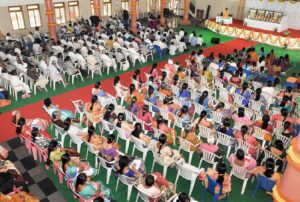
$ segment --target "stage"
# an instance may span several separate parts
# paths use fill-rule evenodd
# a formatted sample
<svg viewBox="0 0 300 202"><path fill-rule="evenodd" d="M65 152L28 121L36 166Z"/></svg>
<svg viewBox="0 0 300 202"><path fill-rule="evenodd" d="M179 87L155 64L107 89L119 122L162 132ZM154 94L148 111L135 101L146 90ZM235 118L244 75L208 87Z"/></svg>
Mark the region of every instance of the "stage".
<svg viewBox="0 0 300 202"><path fill-rule="evenodd" d="M234 19L233 24L227 25L223 25L216 23L216 19L210 19L205 21L206 28L224 35L250 40L275 46L284 47L291 49L300 50L300 30L289 29L285 31L281 32L270 31L266 30L249 27L244 25L243 21Z"/></svg>

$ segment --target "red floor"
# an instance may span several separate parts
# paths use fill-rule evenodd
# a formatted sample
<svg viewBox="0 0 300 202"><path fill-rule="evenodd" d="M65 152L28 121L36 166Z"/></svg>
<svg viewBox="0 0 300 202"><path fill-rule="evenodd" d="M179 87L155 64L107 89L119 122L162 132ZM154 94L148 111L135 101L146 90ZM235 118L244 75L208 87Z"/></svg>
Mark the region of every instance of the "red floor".
<svg viewBox="0 0 300 202"><path fill-rule="evenodd" d="M84 101L89 101L91 97L91 90L94 85L90 85L72 91L55 96L51 98L54 104L58 104L61 109L68 109L73 111L74 109L70 101L71 100L76 100L80 99ZM228 54L232 52L235 48L240 49L244 47L250 47L255 45L256 43L251 41L247 41L242 39L234 39L234 40L221 44L204 49L204 52L206 55L212 52L216 55L220 53L224 54ZM25 106L18 109L21 113L24 118L43 118L49 121L49 117L42 108L43 104L43 100ZM15 127L11 123L11 111L0 115L0 119L1 127L0 142L8 140L16 136L15 131ZM113 78L112 78L102 81L102 85L105 90L110 94L115 95L115 92L112 87L113 83ZM133 72L130 72L120 75L121 81L123 85L129 86ZM175 61L180 61L184 66L185 60L189 54L185 54L172 59ZM141 69L141 72L144 77L144 72L149 72L150 66ZM158 63L159 69L167 62L165 61Z"/></svg>
<svg viewBox="0 0 300 202"><path fill-rule="evenodd" d="M250 27L246 26L243 26L243 21L241 20L234 19L233 22L233 24L227 26L234 27L243 29L252 30L258 32L262 32L268 34L270 34L278 36L284 36L284 32L277 32L271 31L260 29ZM287 30L290 32L290 37L293 38L300 38L300 30L290 29ZM215 19L210 19L213 21L215 21Z"/></svg>

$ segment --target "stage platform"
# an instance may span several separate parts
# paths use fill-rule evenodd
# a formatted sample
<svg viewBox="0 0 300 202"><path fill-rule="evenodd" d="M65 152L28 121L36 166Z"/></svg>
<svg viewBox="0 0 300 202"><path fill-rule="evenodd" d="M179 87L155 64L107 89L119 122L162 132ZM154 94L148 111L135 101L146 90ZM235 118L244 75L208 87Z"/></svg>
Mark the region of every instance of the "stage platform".
<svg viewBox="0 0 300 202"><path fill-rule="evenodd" d="M243 21L234 19L233 24L227 25L223 25L216 23L216 19L209 19L205 21L206 28L207 28L213 31L221 34L230 36L234 37L243 38L249 40L257 41L258 42L281 47L285 47L289 49L293 49L300 50L300 30L288 29L287 31L279 32L271 31L244 26ZM287 34L288 31L288 36Z"/></svg>

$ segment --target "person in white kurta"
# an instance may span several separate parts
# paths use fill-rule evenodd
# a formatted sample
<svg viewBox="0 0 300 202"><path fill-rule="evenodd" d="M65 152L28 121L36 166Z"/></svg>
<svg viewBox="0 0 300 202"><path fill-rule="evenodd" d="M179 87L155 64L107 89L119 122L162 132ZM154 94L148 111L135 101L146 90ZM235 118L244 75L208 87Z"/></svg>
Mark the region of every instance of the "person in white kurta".
<svg viewBox="0 0 300 202"><path fill-rule="evenodd" d="M66 84L62 76L56 67L54 63L51 63L48 67L48 69L47 69L51 80L54 82L56 82L61 81L65 83L63 84Z"/></svg>
<svg viewBox="0 0 300 202"><path fill-rule="evenodd" d="M7 69L3 68L2 70L2 74L0 76L2 78L9 81L11 86L15 89L20 89L28 95L31 93L30 87L25 83L19 79L20 78L14 75L8 74Z"/></svg>
<svg viewBox="0 0 300 202"><path fill-rule="evenodd" d="M176 54L177 48L174 43L175 42L171 42L171 44L169 48L169 54L173 56L174 55Z"/></svg>
<svg viewBox="0 0 300 202"><path fill-rule="evenodd" d="M92 51L90 49L88 52L88 55L86 59L88 64L88 68L92 70L96 69L100 69L100 66L95 56L94 56Z"/></svg>

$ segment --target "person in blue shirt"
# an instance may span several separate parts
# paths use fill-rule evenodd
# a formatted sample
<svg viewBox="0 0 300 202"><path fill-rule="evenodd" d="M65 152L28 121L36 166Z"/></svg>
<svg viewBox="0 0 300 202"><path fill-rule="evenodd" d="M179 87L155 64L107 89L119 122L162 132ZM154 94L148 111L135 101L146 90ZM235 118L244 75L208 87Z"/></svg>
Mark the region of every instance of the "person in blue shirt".
<svg viewBox="0 0 300 202"><path fill-rule="evenodd" d="M234 135L233 130L234 129L230 128L230 120L227 118L226 117L223 121L223 125L220 125L217 129L217 131L230 136L233 137Z"/></svg>

